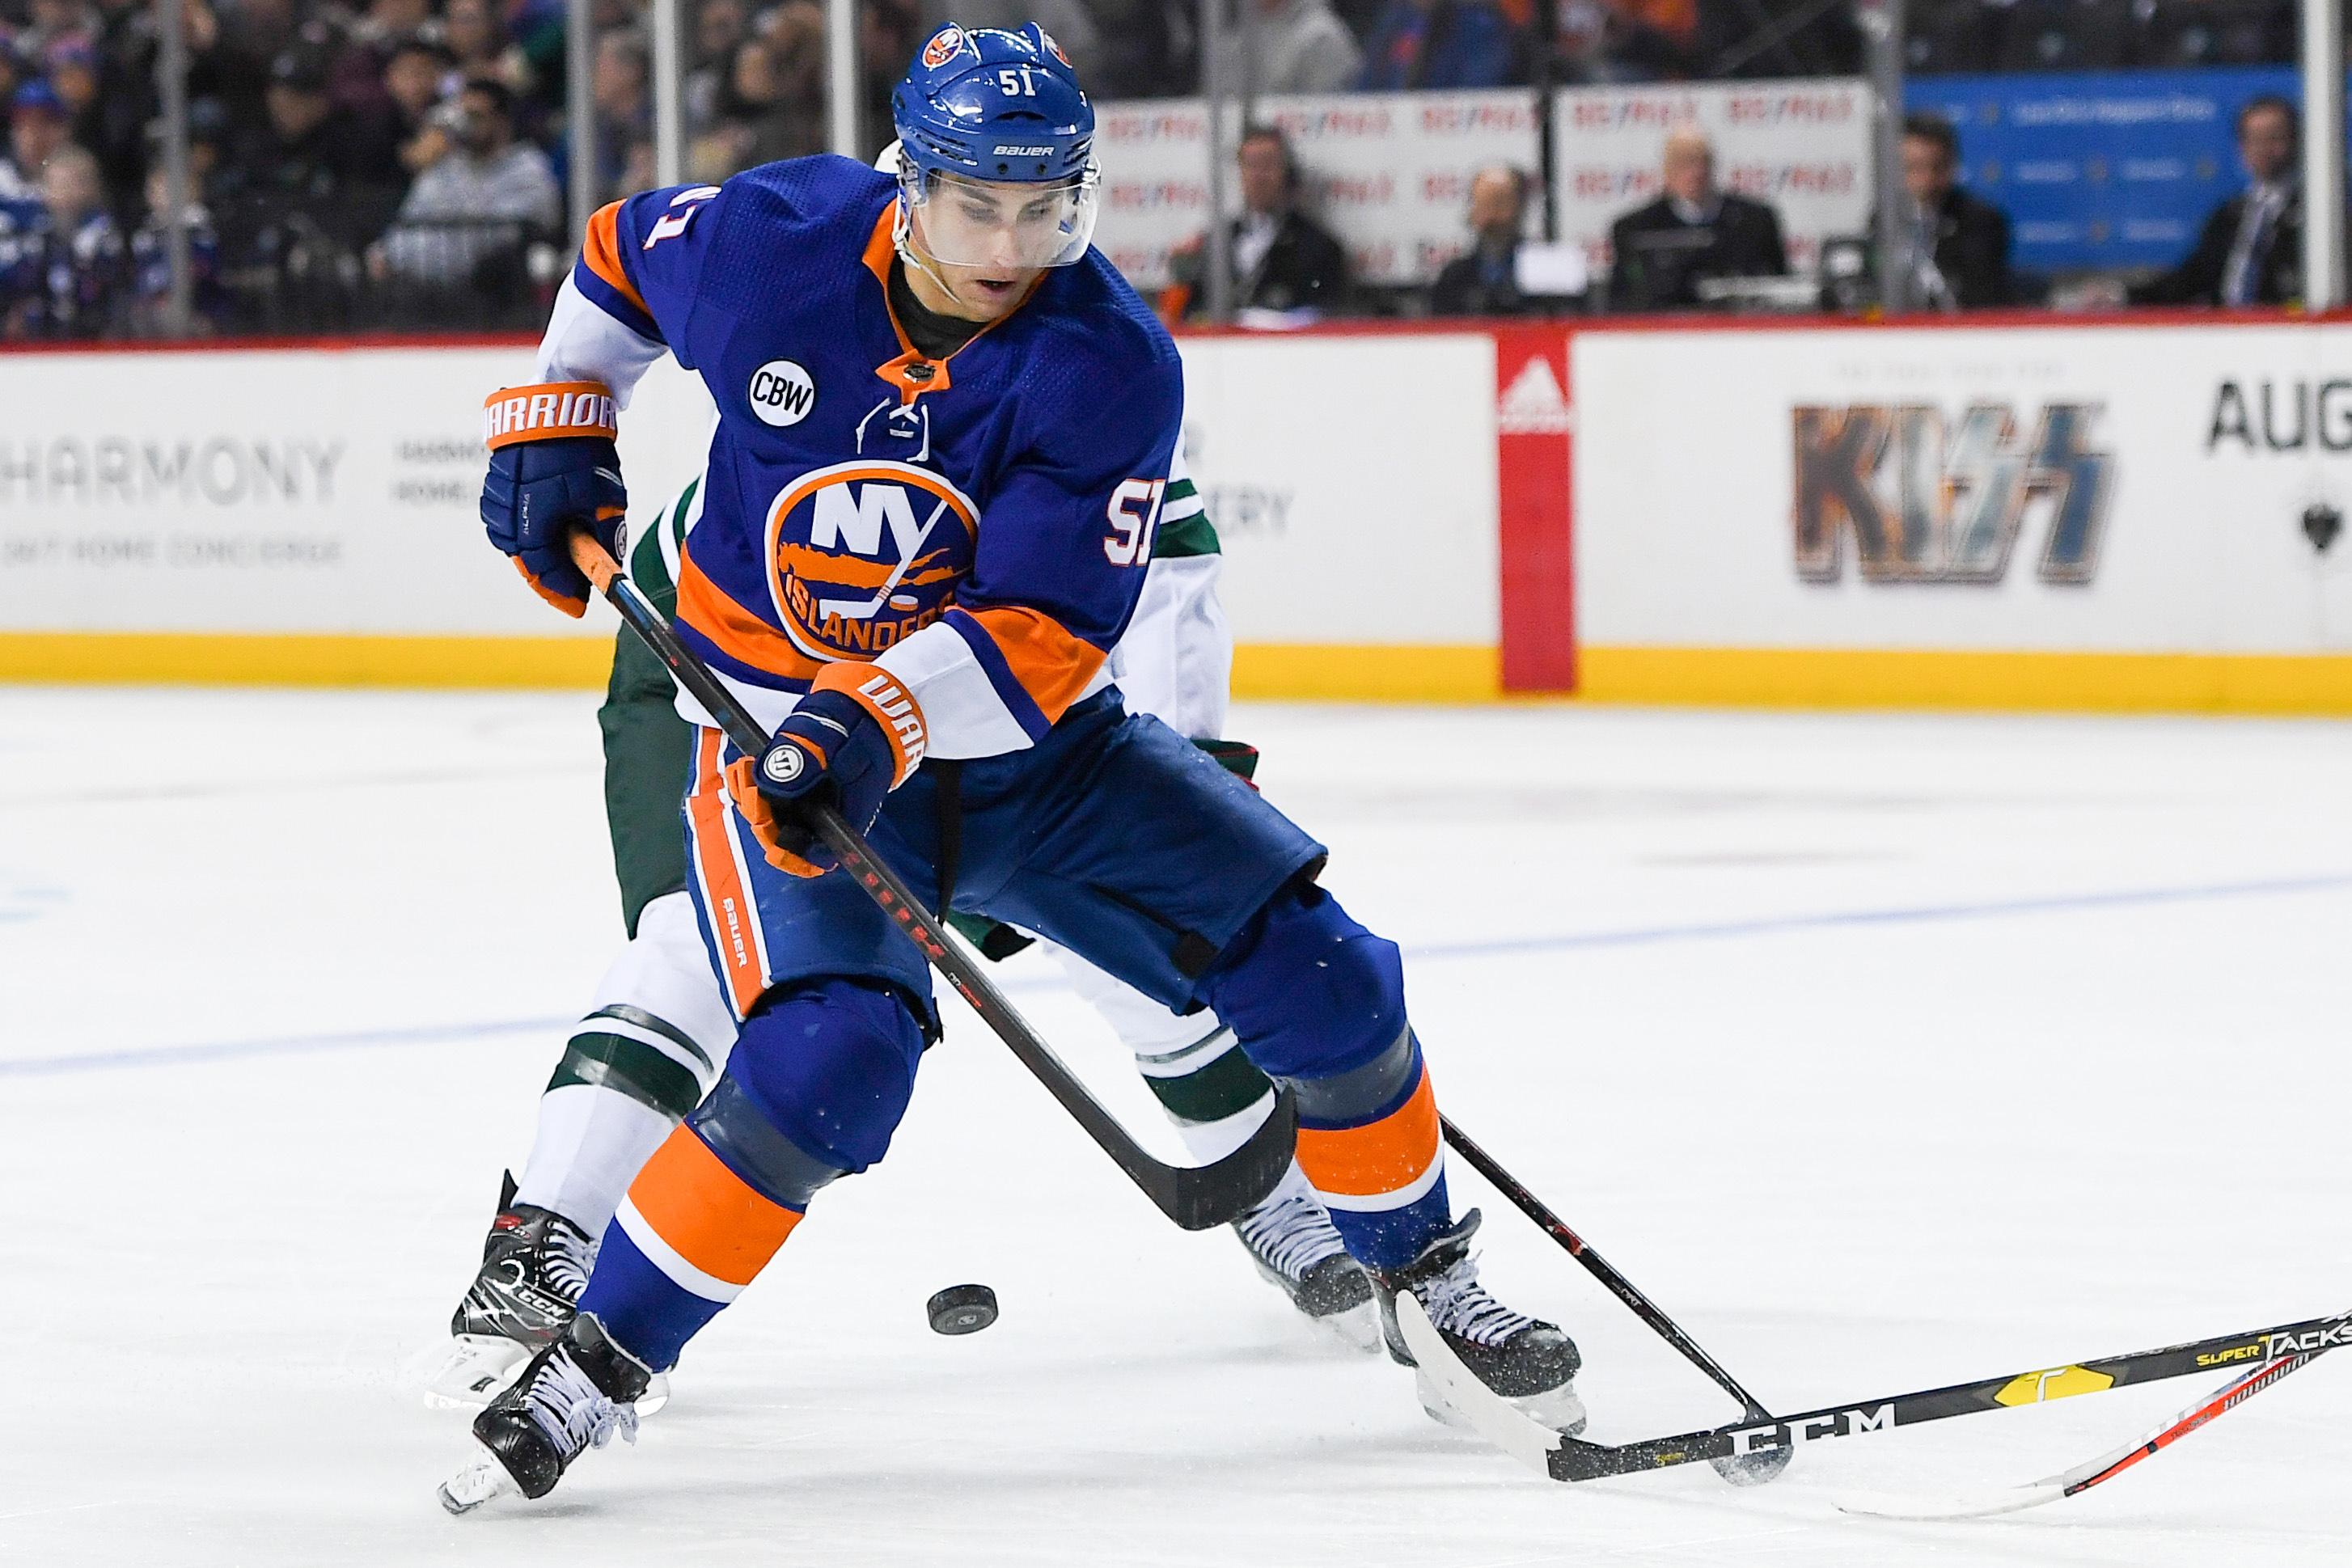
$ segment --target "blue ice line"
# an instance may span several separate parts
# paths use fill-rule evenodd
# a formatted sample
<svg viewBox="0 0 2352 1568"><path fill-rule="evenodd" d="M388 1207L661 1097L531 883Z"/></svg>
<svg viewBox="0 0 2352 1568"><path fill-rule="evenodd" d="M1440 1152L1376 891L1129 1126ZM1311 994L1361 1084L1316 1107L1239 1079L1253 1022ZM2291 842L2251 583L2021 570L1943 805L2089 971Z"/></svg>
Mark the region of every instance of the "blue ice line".
<svg viewBox="0 0 2352 1568"><path fill-rule="evenodd" d="M2352 873L2303 877L1904 908L1821 913L1727 922L1418 945L1406 951L1415 960L1485 957L1538 952L1608 948L1856 926L1916 924L2352 889ZM0 1061L0 1077L39 1077L78 1072L479 1039L505 1034L568 1031L579 1019L567 1016L220 1042L207 1045L144 1048L82 1054ZM1066 989L1059 976L1015 977L1001 981L1000 989L1014 994Z"/></svg>

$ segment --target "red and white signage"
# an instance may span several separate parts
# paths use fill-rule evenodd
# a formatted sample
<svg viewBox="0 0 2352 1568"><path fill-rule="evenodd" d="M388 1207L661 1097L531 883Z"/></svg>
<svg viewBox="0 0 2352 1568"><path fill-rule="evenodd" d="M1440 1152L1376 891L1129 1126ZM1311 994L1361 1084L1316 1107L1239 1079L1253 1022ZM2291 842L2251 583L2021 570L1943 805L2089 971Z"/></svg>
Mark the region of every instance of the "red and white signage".
<svg viewBox="0 0 2352 1568"><path fill-rule="evenodd" d="M1791 81L1568 89L1555 98L1561 240L1581 245L1596 270L1607 265L1610 223L1657 195L1663 143L1670 130L1695 124L1715 139L1721 183L1779 208L1793 267L1810 268L1823 236L1860 232L1867 217L1868 90L1843 78ZM1479 169L1501 163L1533 172L1538 164L1538 118L1528 90L1279 97L1261 100L1256 114L1289 137L1305 178L1308 208L1347 244L1359 278L1389 286L1424 283L1465 246L1468 184ZM1098 118L1097 149L1105 172L1105 201L1096 242L1139 287L1165 285L1170 250L1201 235L1208 222L1207 116L1198 100L1105 104Z"/></svg>

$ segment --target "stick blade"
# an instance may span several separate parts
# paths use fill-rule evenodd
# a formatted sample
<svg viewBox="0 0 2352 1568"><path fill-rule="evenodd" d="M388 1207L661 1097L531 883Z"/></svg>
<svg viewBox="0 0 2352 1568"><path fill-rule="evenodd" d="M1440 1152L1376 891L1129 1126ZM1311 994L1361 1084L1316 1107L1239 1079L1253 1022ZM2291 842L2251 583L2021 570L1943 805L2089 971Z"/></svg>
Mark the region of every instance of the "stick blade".
<svg viewBox="0 0 2352 1568"><path fill-rule="evenodd" d="M2061 1480L2053 1479L1969 1495L1943 1496L1886 1492L1859 1493L1835 1500L1840 1511L1853 1516L1908 1521L1948 1521L1992 1517L2021 1511L2059 1500L2066 1494Z"/></svg>
<svg viewBox="0 0 2352 1568"><path fill-rule="evenodd" d="M1242 1146L1207 1166L1163 1167L1155 1172L1130 1167L1130 1173L1162 1212L1182 1229L1203 1230L1228 1224L1265 1199L1289 1169L1295 1155L1297 1122L1295 1091L1284 1084L1265 1120Z"/></svg>
<svg viewBox="0 0 2352 1568"><path fill-rule="evenodd" d="M1492 1391L1462 1364L1430 1322L1417 1301L1408 1292L1400 1291L1395 1301L1399 1328L1420 1370L1428 1375L1453 1406L1483 1438L1548 1479L1552 1479L1551 1458L1565 1440L1563 1434L1541 1425Z"/></svg>

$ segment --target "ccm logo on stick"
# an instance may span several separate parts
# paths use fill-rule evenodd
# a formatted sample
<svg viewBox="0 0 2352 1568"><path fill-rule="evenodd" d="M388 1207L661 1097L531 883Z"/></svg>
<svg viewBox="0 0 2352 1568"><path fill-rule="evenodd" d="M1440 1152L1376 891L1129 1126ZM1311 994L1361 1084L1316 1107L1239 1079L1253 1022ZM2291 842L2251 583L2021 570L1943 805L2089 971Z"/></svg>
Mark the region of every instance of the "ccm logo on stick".
<svg viewBox="0 0 2352 1568"><path fill-rule="evenodd" d="M1895 1424L1895 1406L1890 1402L1873 1410L1856 1408L1801 1418L1795 1422L1740 1429L1732 1434L1732 1453L1736 1457L1795 1446L1810 1441L1871 1431L1891 1429Z"/></svg>

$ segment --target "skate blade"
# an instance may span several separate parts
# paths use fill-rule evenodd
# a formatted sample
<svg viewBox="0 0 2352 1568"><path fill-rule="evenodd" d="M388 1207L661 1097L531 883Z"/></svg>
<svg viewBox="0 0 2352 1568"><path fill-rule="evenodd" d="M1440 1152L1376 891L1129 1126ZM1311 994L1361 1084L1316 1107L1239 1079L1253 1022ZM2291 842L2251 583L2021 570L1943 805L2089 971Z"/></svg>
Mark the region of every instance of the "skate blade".
<svg viewBox="0 0 2352 1568"><path fill-rule="evenodd" d="M646 1388L635 1403L634 1409L639 1419L652 1416L664 1408L670 1399L670 1383L667 1373L656 1372L652 1374Z"/></svg>
<svg viewBox="0 0 2352 1568"><path fill-rule="evenodd" d="M1361 1354L1377 1354L1386 1349L1376 1302L1369 1300L1356 1307L1344 1312L1312 1317L1308 1321L1321 1338L1333 1344Z"/></svg>
<svg viewBox="0 0 2352 1568"><path fill-rule="evenodd" d="M1570 1437L1579 1437L1589 1422L1586 1409L1571 1383L1539 1395L1505 1401L1538 1426ZM1456 1430L1477 1432L1477 1425L1452 1401L1444 1386L1416 1366L1416 1391L1424 1410L1433 1419Z"/></svg>
<svg viewBox="0 0 2352 1568"><path fill-rule="evenodd" d="M501 1336L465 1334L454 1336L439 1366L429 1377L422 1397L427 1408L479 1410L512 1382L533 1354L530 1348Z"/></svg>
<svg viewBox="0 0 2352 1568"><path fill-rule="evenodd" d="M520 1495L520 1490L500 1463L487 1457L467 1466L441 1485L436 1492L443 1508L453 1515L463 1515L504 1494Z"/></svg>

